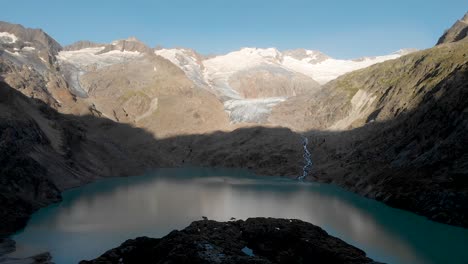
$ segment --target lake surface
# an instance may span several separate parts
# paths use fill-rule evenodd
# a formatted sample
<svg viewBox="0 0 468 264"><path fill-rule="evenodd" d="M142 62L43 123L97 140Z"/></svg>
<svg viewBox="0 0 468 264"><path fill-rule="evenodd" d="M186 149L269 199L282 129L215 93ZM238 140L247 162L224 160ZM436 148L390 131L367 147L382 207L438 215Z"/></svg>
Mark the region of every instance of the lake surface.
<svg viewBox="0 0 468 264"><path fill-rule="evenodd" d="M209 219L225 221L233 217L240 219L257 216L300 219L322 227L330 234L362 249L374 260L391 263L425 264L438 263L468 263L468 230L436 223L408 212L388 207L381 203L361 197L332 185L300 182L278 177L259 177L243 170L185 168L181 169L161 169L143 176L107 179L79 188L66 191L63 195L63 202L42 209L35 213L25 229L13 236L19 246L15 256L25 256L50 250L56 264L76 263L80 260L94 258L128 239L140 236L161 237L176 229L181 229L206 215Z"/></svg>

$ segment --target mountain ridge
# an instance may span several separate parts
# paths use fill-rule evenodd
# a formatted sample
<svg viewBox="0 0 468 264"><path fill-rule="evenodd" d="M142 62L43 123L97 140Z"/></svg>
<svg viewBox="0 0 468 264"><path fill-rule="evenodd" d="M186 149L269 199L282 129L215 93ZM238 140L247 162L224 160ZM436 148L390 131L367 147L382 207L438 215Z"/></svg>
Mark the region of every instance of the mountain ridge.
<svg viewBox="0 0 468 264"><path fill-rule="evenodd" d="M439 39L436 45L440 45L442 44L460 41L466 41L468 36L468 11L462 18L458 20L453 24L451 28L447 29L444 33Z"/></svg>

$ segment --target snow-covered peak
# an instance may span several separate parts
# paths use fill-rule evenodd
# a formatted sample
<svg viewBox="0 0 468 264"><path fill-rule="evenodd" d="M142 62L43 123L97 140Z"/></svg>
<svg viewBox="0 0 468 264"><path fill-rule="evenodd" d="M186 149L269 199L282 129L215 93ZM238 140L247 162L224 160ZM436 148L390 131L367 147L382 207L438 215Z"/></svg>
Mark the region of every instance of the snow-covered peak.
<svg viewBox="0 0 468 264"><path fill-rule="evenodd" d="M290 56L284 56L283 66L287 68L304 74L312 78L321 84L324 84L340 76L349 72L368 67L374 64L397 58L415 51L415 49L403 49L388 55L370 57L366 57L350 60L333 59L327 56L327 57L319 62L306 61L308 59L300 59Z"/></svg>
<svg viewBox="0 0 468 264"><path fill-rule="evenodd" d="M225 55L217 56L206 60L203 62L209 73L226 73L238 71L266 64L280 64L282 59L282 55L277 49L273 48L262 49L256 48L243 48L237 51L231 52Z"/></svg>
<svg viewBox="0 0 468 264"><path fill-rule="evenodd" d="M11 33L7 32L0 32L0 43L4 43L9 44L14 43L18 41L18 37L15 35Z"/></svg>

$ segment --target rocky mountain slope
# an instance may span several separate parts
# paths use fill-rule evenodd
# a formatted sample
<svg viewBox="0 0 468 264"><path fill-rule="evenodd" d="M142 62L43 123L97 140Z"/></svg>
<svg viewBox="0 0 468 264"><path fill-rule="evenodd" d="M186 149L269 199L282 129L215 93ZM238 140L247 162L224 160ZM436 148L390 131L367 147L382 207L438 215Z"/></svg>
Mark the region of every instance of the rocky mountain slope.
<svg viewBox="0 0 468 264"><path fill-rule="evenodd" d="M364 252L328 234L320 228L311 224L297 220L265 218L250 218L245 221L218 222L206 220L193 222L189 227L179 231L174 231L160 239L144 237L128 240L120 246L105 253L97 259L89 261L81 261L80 264L95 263L166 263L277 263L357 263L361 264L368 263L377 263L366 257Z"/></svg>
<svg viewBox="0 0 468 264"><path fill-rule="evenodd" d="M466 41L468 36L468 13L466 13L463 18L459 20L438 39L437 45L453 42L462 41Z"/></svg>
<svg viewBox="0 0 468 264"><path fill-rule="evenodd" d="M306 131L314 143L310 146L315 165L310 177L315 180L333 182L370 197L378 199L395 206L421 213L435 220L466 226L468 222L468 187L466 178L468 165L468 137L466 133L468 126L468 45L465 41L441 45L408 55L396 60L386 62L348 74L326 85L322 91L313 95L292 98L278 105L273 111L270 121L274 123L281 123L300 131Z"/></svg>

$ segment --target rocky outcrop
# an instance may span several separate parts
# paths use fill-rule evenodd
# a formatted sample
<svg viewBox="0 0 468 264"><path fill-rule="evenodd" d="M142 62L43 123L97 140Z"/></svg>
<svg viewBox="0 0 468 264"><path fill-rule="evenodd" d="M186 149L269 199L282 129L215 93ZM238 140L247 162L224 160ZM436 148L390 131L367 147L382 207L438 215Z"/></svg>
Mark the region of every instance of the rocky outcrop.
<svg viewBox="0 0 468 264"><path fill-rule="evenodd" d="M0 238L0 258L5 255L10 253L14 252L16 248L16 242L8 238Z"/></svg>
<svg viewBox="0 0 468 264"><path fill-rule="evenodd" d="M330 236L322 229L309 223L298 220L263 218L251 218L244 221L219 222L207 220L194 222L186 228L180 231L174 231L160 239L141 237L132 240L128 240L118 247L107 252L95 260L79 262L80 264L103 263L200 263L291 263L377 263L366 257L365 252L354 247L337 238Z"/></svg>
<svg viewBox="0 0 468 264"><path fill-rule="evenodd" d="M139 52L143 53L152 54L154 50L149 47L145 44L134 37L129 37L131 38L120 40L114 41L114 42L108 45L106 45L104 49L97 54L102 54L111 51L122 51Z"/></svg>
<svg viewBox="0 0 468 264"><path fill-rule="evenodd" d="M468 36L468 13L466 13L463 18L457 21L450 29L446 30L442 36L438 39L437 45L454 42L461 41L466 41Z"/></svg>
<svg viewBox="0 0 468 264"><path fill-rule="evenodd" d="M67 46L63 47L63 51L74 51L83 49L87 48L91 48L104 47L106 44L91 42L92 41L88 41L84 40L86 41L78 41Z"/></svg>
<svg viewBox="0 0 468 264"><path fill-rule="evenodd" d="M0 263L5 264L53 264L52 260L52 256L47 252L35 255L30 257L24 258L20 258L7 256L7 254L14 252L16 249L16 244L13 240L6 238L0 238Z"/></svg>
<svg viewBox="0 0 468 264"><path fill-rule="evenodd" d="M5 264L54 264L53 260L52 262L52 257L49 252L48 254L47 252L24 258L16 258L6 257L2 258L0 255L0 263Z"/></svg>

